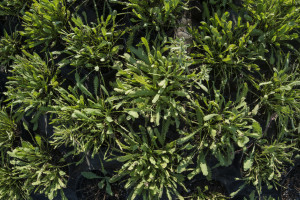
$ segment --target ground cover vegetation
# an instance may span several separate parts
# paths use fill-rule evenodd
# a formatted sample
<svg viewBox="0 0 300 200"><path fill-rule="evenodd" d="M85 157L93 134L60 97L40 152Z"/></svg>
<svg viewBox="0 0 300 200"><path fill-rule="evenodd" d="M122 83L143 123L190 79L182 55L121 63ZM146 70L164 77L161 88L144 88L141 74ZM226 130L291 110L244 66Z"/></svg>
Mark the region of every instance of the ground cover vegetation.
<svg viewBox="0 0 300 200"><path fill-rule="evenodd" d="M300 106L300 0L95 0L1 0L0 5L0 174L0 199L19 200L37 199L36 195L41 195L49 199L83 199L87 196L92 199L141 199L145 200L166 199L189 199L193 200L212 199L284 199L299 199L299 187L285 183L300 180L299 175L292 177L291 171L299 170ZM76 187L71 187L74 174L82 180L76 182ZM74 197L69 191L80 186L85 188L76 189ZM98 162L98 167L92 167L95 158Z"/></svg>

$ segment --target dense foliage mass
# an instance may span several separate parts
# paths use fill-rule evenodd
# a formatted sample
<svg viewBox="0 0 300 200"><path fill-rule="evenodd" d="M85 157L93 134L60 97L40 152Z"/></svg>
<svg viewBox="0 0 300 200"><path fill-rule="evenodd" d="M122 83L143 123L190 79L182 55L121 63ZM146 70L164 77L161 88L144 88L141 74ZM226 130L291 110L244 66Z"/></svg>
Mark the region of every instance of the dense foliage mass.
<svg viewBox="0 0 300 200"><path fill-rule="evenodd" d="M67 199L65 193L73 164L80 165L91 157L102 156L99 175L86 169L82 176L90 180L100 180L96 187L106 195L101 199L120 198L115 191L115 185L127 192L127 199L153 200L158 199L233 199L241 194L245 187L251 188L243 199L275 199L264 194L266 190L279 191L289 169L299 162L300 114L300 0L294 0L62 0L1 0L0 5L0 148L1 155L0 172L0 199L17 200L32 199L35 194L45 195L49 199ZM235 167L239 175L235 177L240 187L230 190L210 191L209 186L190 185L195 182L218 180L218 170ZM105 166L117 161L118 166L111 170Z"/></svg>

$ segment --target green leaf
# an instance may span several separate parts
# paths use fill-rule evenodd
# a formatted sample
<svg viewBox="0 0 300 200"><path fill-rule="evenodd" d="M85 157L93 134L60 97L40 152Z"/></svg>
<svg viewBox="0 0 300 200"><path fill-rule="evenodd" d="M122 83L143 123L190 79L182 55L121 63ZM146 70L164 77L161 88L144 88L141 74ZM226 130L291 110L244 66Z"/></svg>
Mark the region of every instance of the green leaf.
<svg viewBox="0 0 300 200"><path fill-rule="evenodd" d="M211 57L213 57L213 55L208 46L207 45L203 45L203 49L207 52L208 52Z"/></svg>
<svg viewBox="0 0 300 200"><path fill-rule="evenodd" d="M241 137L239 137L237 143L239 147L243 147L249 142L249 138L245 136Z"/></svg>
<svg viewBox="0 0 300 200"><path fill-rule="evenodd" d="M108 182L106 185L106 192L111 196L113 196L113 192L112 191L111 186Z"/></svg>
<svg viewBox="0 0 300 200"><path fill-rule="evenodd" d="M209 171L205 158L205 156L202 152L199 159L200 159L200 168L204 176L208 176L209 175Z"/></svg>
<svg viewBox="0 0 300 200"><path fill-rule="evenodd" d="M206 115L203 119L205 121L207 121L213 118L214 117L220 115L218 114L208 114L210 115Z"/></svg>
<svg viewBox="0 0 300 200"><path fill-rule="evenodd" d="M139 116L138 112L132 110L128 112L129 115L135 118L138 118Z"/></svg>
<svg viewBox="0 0 300 200"><path fill-rule="evenodd" d="M113 119L109 116L108 117L107 115L106 120L111 123L112 121L113 123Z"/></svg>
<svg viewBox="0 0 300 200"><path fill-rule="evenodd" d="M124 162L133 158L134 158L135 155L133 154L128 154L130 155L120 156L117 158L117 161L122 162Z"/></svg>
<svg viewBox="0 0 300 200"><path fill-rule="evenodd" d="M255 121L252 125L254 131L259 134L259 137L263 136L262 135L262 129L259 123Z"/></svg>
<svg viewBox="0 0 300 200"><path fill-rule="evenodd" d="M146 48L148 54L150 54L150 50L148 42L146 39L147 38L142 37L141 39L143 43Z"/></svg>
<svg viewBox="0 0 300 200"><path fill-rule="evenodd" d="M153 104L155 104L158 100L160 96L159 94L156 94L152 101Z"/></svg>
<svg viewBox="0 0 300 200"><path fill-rule="evenodd" d="M40 148L41 146L42 148L42 140L40 135L36 135L35 138L36 141Z"/></svg>
<svg viewBox="0 0 300 200"><path fill-rule="evenodd" d="M254 115L257 115L258 111L260 107L260 104L257 104L254 108L251 113Z"/></svg>
<svg viewBox="0 0 300 200"><path fill-rule="evenodd" d="M253 162L253 160L251 156L249 157L248 157L244 160L243 167L245 171L249 170L252 166Z"/></svg>
<svg viewBox="0 0 300 200"><path fill-rule="evenodd" d="M156 162L154 158L152 157L150 157L149 160L151 163L151 164L156 165Z"/></svg>
<svg viewBox="0 0 300 200"><path fill-rule="evenodd" d="M98 187L101 189L103 189L105 185L105 179L103 179L98 183Z"/></svg>
<svg viewBox="0 0 300 200"><path fill-rule="evenodd" d="M73 118L78 118L88 120L90 119L84 114L78 110L75 110L72 115Z"/></svg>
<svg viewBox="0 0 300 200"><path fill-rule="evenodd" d="M82 174L81 172L82 176L88 179L94 179L101 178L103 177L99 176L92 172L82 172Z"/></svg>
<svg viewBox="0 0 300 200"><path fill-rule="evenodd" d="M185 171L186 171L187 166L192 162L193 156L188 156L188 157L183 159L180 163L177 168L177 173L181 173Z"/></svg>
<svg viewBox="0 0 300 200"><path fill-rule="evenodd" d="M188 141L192 138L193 138L193 137L197 132L196 130L195 132L188 135L184 137L178 139L176 143L179 145L181 145L187 142Z"/></svg>

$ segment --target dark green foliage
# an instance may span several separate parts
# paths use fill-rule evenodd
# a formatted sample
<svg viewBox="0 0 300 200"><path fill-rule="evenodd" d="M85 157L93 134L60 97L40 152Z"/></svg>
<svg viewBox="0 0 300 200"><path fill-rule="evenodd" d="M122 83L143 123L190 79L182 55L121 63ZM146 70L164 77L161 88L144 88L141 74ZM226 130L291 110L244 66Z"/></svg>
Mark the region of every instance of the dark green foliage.
<svg viewBox="0 0 300 200"><path fill-rule="evenodd" d="M166 119L170 117L176 121L177 126L179 126L179 119L186 114L186 104L193 99L193 93L192 88L196 88L204 92L208 92L204 84L208 77L209 69L204 67L198 71L189 69L193 62L191 58L186 53L187 47L182 40L175 40L170 42L170 45L164 44L160 49L150 49L148 42L145 38L141 38L146 51L141 48L136 49L131 46L132 55L124 54L124 58L127 63L123 66L116 63L115 67L118 71L116 84L115 82L114 87L115 95L109 99L114 100L116 108L125 107L125 111L133 118L138 118L139 114L148 118L158 126L161 119Z"/></svg>
<svg viewBox="0 0 300 200"><path fill-rule="evenodd" d="M53 139L53 145L57 147L63 145L74 147L74 154L85 153L91 151L93 156L98 153L102 144L106 143L106 145L109 143L111 138L115 138L116 134L115 129L118 124L118 118L121 112L116 112L113 108L113 104L106 100L109 94L105 88L103 82L96 76L94 79L94 93L89 92L84 85L84 79L80 80L79 76L76 72L76 79L77 83L74 88L70 87L66 90L62 88L57 88L57 92L59 93L59 97L55 101L56 105L53 108L57 118L53 120L55 132Z"/></svg>
<svg viewBox="0 0 300 200"><path fill-rule="evenodd" d="M273 77L263 79L264 82L259 83L255 84L256 88L259 92L258 93L258 100L259 102L256 106L256 110L255 112L259 111L267 115L269 121L272 115L276 119L278 116L278 124L280 128L293 129L293 130L297 129L299 125L300 115L300 91L299 87L300 83L300 77L296 70L300 66L297 62L293 65L290 64L290 56L288 55L285 60L285 63L282 63L282 66L273 68ZM283 138L283 135L279 136Z"/></svg>
<svg viewBox="0 0 300 200"><path fill-rule="evenodd" d="M288 145L284 142L281 142L276 140L271 143L264 139L262 139L253 146L246 157L245 157L243 165L244 175L243 179L248 183L252 184L256 187L259 194L261 194L262 186L265 182L270 190L273 186L278 187L280 179L285 170L284 164L288 163L292 164L292 157L294 149L293 146L295 145Z"/></svg>
<svg viewBox="0 0 300 200"><path fill-rule="evenodd" d="M61 30L66 26L70 16L70 12L67 10L65 1L55 0L33 0L33 4L31 6L29 11L25 13L23 17L24 23L23 22L24 31L21 32L21 35L29 38L26 40L30 48L38 45L43 44L45 48L49 47L49 46L53 47L56 43L58 39Z"/></svg>
<svg viewBox="0 0 300 200"><path fill-rule="evenodd" d="M20 179L19 180L19 175L21 175L13 171L11 167L10 169L8 166L1 166L0 169L0 198L3 199L17 200L24 199L30 199L29 195L30 195L29 191L25 189L24 184L24 180Z"/></svg>
<svg viewBox="0 0 300 200"><path fill-rule="evenodd" d="M12 35L10 35L5 31L4 30L4 35L0 40L0 71L5 70L7 70L7 68L12 62L13 58L20 50L20 39L19 32L13 32Z"/></svg>
<svg viewBox="0 0 300 200"><path fill-rule="evenodd" d="M49 147L43 142L41 137L35 136L36 146L34 146L28 142L24 141L22 142L22 146L16 148L12 151L8 153L11 158L10 162L12 166L12 174L17 174L19 175L14 177L17 182L18 180L23 181L22 191L24 189L26 193L30 193L34 191L40 193L44 194L51 200L56 196L59 190L64 200L66 199L61 189L66 187L67 178L66 174L63 170L64 164L64 159L55 160L50 153Z"/></svg>
<svg viewBox="0 0 300 200"><path fill-rule="evenodd" d="M0 114L0 149L1 153L4 149L11 148L15 137L15 132L17 128L15 123L14 121L5 110L5 109L1 107Z"/></svg>
<svg viewBox="0 0 300 200"><path fill-rule="evenodd" d="M36 130L37 126L37 122L40 116L45 113L49 110L49 106L53 103L53 99L55 95L55 91L54 90L59 84L57 80L57 76L59 71L55 65L51 63L53 60L49 61L46 56L47 61L45 61L36 53L32 55L25 51L23 51L24 55L22 56L16 56L14 59L14 64L10 67L13 68L9 71L13 74L9 77L8 76L9 81L7 84L7 92L4 94L7 95L7 101L9 101L9 106L12 106L14 111L14 116L18 122L24 115L28 115L32 116L31 122L35 124L34 129Z"/></svg>
<svg viewBox="0 0 300 200"><path fill-rule="evenodd" d="M112 2L117 2L125 5L130 12L133 17L131 20L133 22L138 22L140 27L146 28L153 29L157 31L165 31L169 28L176 26L178 18L183 14L183 11L187 9L187 5L186 1L176 0L128 0L124 1L112 0Z"/></svg>
<svg viewBox="0 0 300 200"><path fill-rule="evenodd" d="M97 179L95 187L108 197L117 197L121 190L129 193L129 199L157 200L165 198L172 199L227 199L226 195L198 183L204 176L211 185L213 178L230 185L241 184L240 189L232 193L231 197L237 195L245 200L273 199L265 194L265 188L286 189L279 185L286 172L299 157L300 133L300 70L299 34L300 26L300 0L294 0L192 0L188 1L174 0L97 0L19 0L2 0L0 4L0 26L7 30L16 29L9 34L1 28L0 51L0 86L8 90L3 93L0 114L0 199L16 200L31 199L32 193L39 193L53 199L59 194L65 200L63 189L67 184L66 166L73 164L88 166L90 171L94 165L89 161L99 157L102 164L99 174L85 171L81 174L88 179ZM233 173L219 176L221 171L235 169ZM118 167L111 170L104 168L118 162ZM250 186L256 189L252 192L241 188ZM242 178L233 183L235 177L241 172ZM49 120L43 128L42 118ZM64 156L58 152L66 147ZM51 137L42 140L40 134Z"/></svg>
<svg viewBox="0 0 300 200"><path fill-rule="evenodd" d="M34 0L2 0L2 2L0 2L0 16L3 15L19 15L23 12L25 8L28 8L33 1Z"/></svg>
<svg viewBox="0 0 300 200"><path fill-rule="evenodd" d="M241 73L248 75L249 73L243 71L247 70L250 71L259 70L259 66L253 62L259 60L264 60L261 56L264 52L264 48L258 48L253 44L251 34L254 29L255 29L256 25L251 25L248 23L243 23L241 17L238 17L236 24L228 18L230 13L226 12L221 16L216 13L206 22L202 21L200 27L189 30L194 39L194 47L196 48L196 52L191 55L196 61L198 63L211 67L214 72L214 77L219 78L232 78Z"/></svg>
<svg viewBox="0 0 300 200"><path fill-rule="evenodd" d="M285 48L296 53L300 49L295 49L293 45L288 42L299 38L300 16L300 7L296 5L297 0L254 0L247 0L242 4L246 11L244 18L252 24L256 24L256 28L252 31L251 35L256 37L255 41L257 48L261 48L268 49L270 56L269 61L272 65L276 62L278 65L284 58L283 49Z"/></svg>
<svg viewBox="0 0 300 200"><path fill-rule="evenodd" d="M139 127L139 132L134 132L130 126L121 134L124 136L124 141L121 145L121 148L125 155L117 157L117 160L124 163L122 167L114 177L110 180L114 182L121 179L126 180L125 188L132 188L132 192L130 194L128 199L135 199L137 195L141 195L145 199L161 199L163 193L166 193L169 200L173 199L172 198L171 194L175 194L179 199L183 200L183 198L177 191L178 186L185 188L183 184L184 177L181 173L185 171L185 163L189 158L183 157L183 152L189 149L189 145L186 146L182 145L177 145L177 141L167 142L166 139L166 134L172 122L170 119L162 121L162 128L153 128L147 125Z"/></svg>
<svg viewBox="0 0 300 200"><path fill-rule="evenodd" d="M78 67L84 67L93 70L97 71L103 67L110 67L114 61L118 57L118 53L121 47L118 43L120 43L120 38L126 32L123 30L119 30L116 23L116 19L117 13L114 11L112 14L108 15L106 19L102 16L97 21L97 23L92 23L91 25L85 24L79 16L70 18L73 23L70 26L71 31L63 32L63 39L65 42L66 47L66 51L70 56L70 61L71 65Z"/></svg>
<svg viewBox="0 0 300 200"><path fill-rule="evenodd" d="M207 155L214 155L217 159L219 163L218 165L225 166L230 166L234 158L236 149L239 148L245 150L247 145L250 140L262 138L262 130L258 122L255 121L252 117L248 107L245 101L245 97L248 89L246 85L245 85L238 95L235 102L229 101L226 102L224 97L219 93L221 91L215 90L214 98L208 99L205 97L199 97L199 100L196 100L194 106L195 112L191 113L192 125L192 135L190 136L186 133L182 133L188 137L194 136L193 142L195 150L198 155L197 160L198 163L195 171L194 171L188 176L191 178L200 172L209 178L211 175L206 162L205 157Z"/></svg>

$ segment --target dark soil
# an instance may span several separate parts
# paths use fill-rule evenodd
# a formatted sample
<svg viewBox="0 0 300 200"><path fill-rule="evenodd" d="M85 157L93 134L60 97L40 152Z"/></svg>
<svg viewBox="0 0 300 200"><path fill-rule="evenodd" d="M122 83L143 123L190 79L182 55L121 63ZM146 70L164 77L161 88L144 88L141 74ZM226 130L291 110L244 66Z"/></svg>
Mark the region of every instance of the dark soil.
<svg viewBox="0 0 300 200"><path fill-rule="evenodd" d="M106 193L105 188L105 186L103 190L98 187L98 183L102 180L100 179L87 179L82 176L82 177L79 178L76 190L76 193L78 200L123 200L127 198L127 193L125 189L118 184L121 184L117 182L112 184L111 183L111 188L114 195L112 196ZM104 176L103 175L100 171L94 170L92 172L100 176Z"/></svg>
<svg viewBox="0 0 300 200"><path fill-rule="evenodd" d="M299 165L292 170L291 170L286 178L283 183L282 188L281 194L282 196L282 200L299 200L300 198L300 165Z"/></svg>
<svg viewBox="0 0 300 200"><path fill-rule="evenodd" d="M224 199L228 196L227 193L226 189L219 181L213 180L209 181L205 179L201 179L195 180L190 181L188 185L186 185L186 187L188 191L187 193L185 192L184 196L187 196L189 200L193 200L210 198L219 197L221 197L217 199Z"/></svg>

